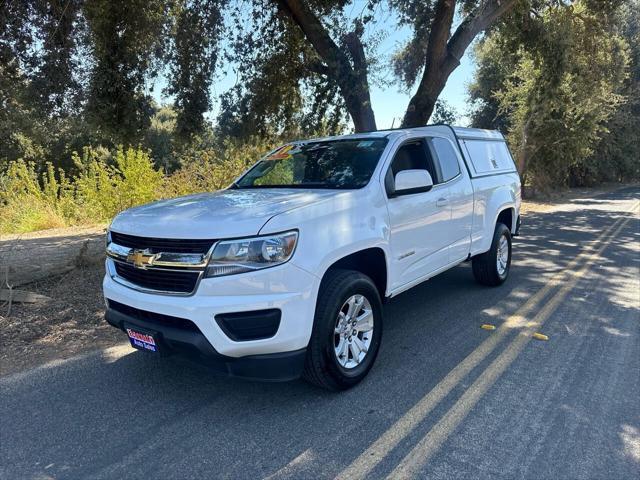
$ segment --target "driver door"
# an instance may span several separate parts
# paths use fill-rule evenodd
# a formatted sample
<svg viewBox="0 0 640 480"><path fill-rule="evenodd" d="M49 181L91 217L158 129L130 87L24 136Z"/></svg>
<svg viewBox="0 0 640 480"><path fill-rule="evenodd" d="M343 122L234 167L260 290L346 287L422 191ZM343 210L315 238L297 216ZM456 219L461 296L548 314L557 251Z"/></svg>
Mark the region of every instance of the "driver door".
<svg viewBox="0 0 640 480"><path fill-rule="evenodd" d="M429 191L403 194L394 192L395 177L399 171L414 169L426 169L436 184L438 178L432 157L424 139L412 139L399 147L386 173L385 184L389 198L387 203L390 222L390 247L392 255L392 270L391 289L396 289L420 279L444 267L449 263L448 249L450 241L447 230L451 215L451 209L448 199L448 187L444 185L434 185Z"/></svg>

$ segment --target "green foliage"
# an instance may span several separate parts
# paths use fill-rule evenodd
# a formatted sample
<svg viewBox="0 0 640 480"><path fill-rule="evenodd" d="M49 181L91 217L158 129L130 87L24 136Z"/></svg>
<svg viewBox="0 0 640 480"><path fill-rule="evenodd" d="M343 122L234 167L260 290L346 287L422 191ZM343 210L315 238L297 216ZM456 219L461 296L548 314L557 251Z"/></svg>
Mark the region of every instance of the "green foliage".
<svg viewBox="0 0 640 480"><path fill-rule="evenodd" d="M477 44L473 52L476 64L473 80L468 86L468 94L472 104L471 119L471 125L476 128L495 129L506 131L509 125L508 113L501 110L496 94L506 82L508 77L512 74L514 67L519 62L518 50L509 48L508 44L510 39L498 33L487 37Z"/></svg>
<svg viewBox="0 0 640 480"><path fill-rule="evenodd" d="M427 51L428 39L431 28L431 21L434 14L435 2L431 0L427 1L421 0L390 0L390 4L399 10L398 22L399 26L410 27L413 31L413 35L393 54L393 70L402 87L409 90L413 87L422 71Z"/></svg>
<svg viewBox="0 0 640 480"><path fill-rule="evenodd" d="M78 106L80 90L80 82L76 74L80 66L80 61L74 54L78 39L75 33L75 26L79 20L82 0L50 0L34 2L35 16L35 25L39 38L43 40L42 48L37 49L33 52L36 67L29 90L34 102L45 115L49 113L54 117L64 117L73 112Z"/></svg>
<svg viewBox="0 0 640 480"><path fill-rule="evenodd" d="M182 167L166 178L163 190L166 196L171 197L206 191L214 191L227 187L237 177L268 151L272 150L275 145L256 138L242 144L232 141L225 141L221 147L210 147L203 149L196 149L185 152L182 158Z"/></svg>
<svg viewBox="0 0 640 480"><path fill-rule="evenodd" d="M480 44L475 53L480 64L470 91L472 99L476 100L476 109L472 117L474 126L489 128L502 127L507 130L509 143L527 183L542 191L569 185L582 185L604 180L604 159L594 157L594 151L609 134L607 122L619 112L625 102L624 87L628 69L627 45L623 38L612 31L608 16L588 8L585 3L578 1L570 5L561 4L543 9L537 17L527 18L528 30L514 29L500 31Z"/></svg>
<svg viewBox="0 0 640 480"><path fill-rule="evenodd" d="M45 173L38 175L33 162L27 162L21 160L10 163L6 172L0 176L0 233L22 233L28 231L65 226L65 221L58 208L58 194L60 193L66 204L67 194L67 184L65 176L57 181L53 172L53 167L49 164Z"/></svg>
<svg viewBox="0 0 640 480"><path fill-rule="evenodd" d="M75 198L78 209L69 219L76 222L107 221L120 211L130 207L150 202L160 197L162 192L163 174L154 168L153 163L147 151L140 149L118 147L113 155L101 149L96 149L84 147L82 157L74 153L74 160L79 171L78 175L72 180L75 188Z"/></svg>
<svg viewBox="0 0 640 480"><path fill-rule="evenodd" d="M583 163L583 168L577 172L583 184L590 184L600 181L640 180L640 20L640 0L632 0L625 3L621 9L616 14L614 26L618 34L627 41L630 61L629 76L621 92L624 98L624 102L614 113L605 126L608 133L598 143L588 161Z"/></svg>
<svg viewBox="0 0 640 480"><path fill-rule="evenodd" d="M255 2L246 9L232 9L230 13L232 39L225 51L225 60L239 63L237 73L239 81L220 97L221 106L217 121L217 131L220 136L241 139L256 135L266 137L325 129L332 133L343 130L345 117L343 103L336 84L328 80L324 66L311 46L307 44L299 28L282 15L275 2ZM322 6L327 10L331 10L337 2L331 1Z"/></svg>
<svg viewBox="0 0 640 480"><path fill-rule="evenodd" d="M184 152L181 158L182 167L170 175L165 175L155 168L148 151L141 148L117 148L111 151L101 148L84 147L81 154L73 153L76 174L69 176L61 169L56 172L52 164L46 163L44 170L38 170L36 163L23 160L12 161L0 173L0 233L18 233L64 226L107 222L122 210L159 199L225 188L238 176L274 145L256 139L245 145L227 141L219 148L193 149Z"/></svg>
<svg viewBox="0 0 640 480"><path fill-rule="evenodd" d="M209 90L218 55L218 38L222 29L221 0L183 0L178 2L173 13L176 20L172 37L174 46L171 52L171 83L167 89L168 93L176 96L175 103L178 111L177 118L177 134L182 140L189 139L191 135L201 133L205 128L203 114L209 110L211 106Z"/></svg>
<svg viewBox="0 0 640 480"><path fill-rule="evenodd" d="M87 117L99 138L108 144L119 142L138 142L148 125L152 111L150 99L144 90L146 78L154 76L161 56L167 21L167 2L160 0L130 0L126 2L115 2L111 0L94 0L85 4L84 14L90 31L93 52L95 59L91 73L86 105Z"/></svg>
<svg viewBox="0 0 640 480"><path fill-rule="evenodd" d="M438 100L435 105L434 112L430 123L438 124L442 124L455 125L457 122L458 114L455 108L447 102L443 100Z"/></svg>
<svg viewBox="0 0 640 480"><path fill-rule="evenodd" d="M116 176L116 197L119 201L118 206L118 210L129 208L136 205L147 203L161 196L160 187L162 186L163 174L154 168L152 160L147 151L140 149L129 148L125 151L122 147L118 147L115 157L115 169L120 174Z"/></svg>
<svg viewBox="0 0 640 480"><path fill-rule="evenodd" d="M151 119L150 125L145 134L143 144L149 148L157 166L161 167L166 171L173 171L178 167L177 163L176 154L174 150L177 113L173 107L169 106L164 106L157 109Z"/></svg>
<svg viewBox="0 0 640 480"><path fill-rule="evenodd" d="M320 54L281 0L229 2L222 0L13 0L0 3L0 169L3 185L16 194L2 197L2 230L13 230L105 220L121 209L147 199L221 188L271 145L263 139L289 139L340 133L347 129L347 97L367 84L411 90L415 88L427 67L428 36L433 30L436 6L452 3L432 0L369 0L361 5L347 0L312 0L299 3L319 20L315 27L346 56ZM528 181L542 188L638 177L640 114L640 71L639 0L519 0L513 12L485 35L476 52L478 69L469 93L475 107L471 115L474 125L504 130L525 165ZM408 34L395 53L378 49L391 23ZM481 0L457 0L454 25L464 25ZM342 58L357 73L347 89L337 81L336 67ZM442 102L437 102L432 122L454 123L458 114ZM236 75L236 84L227 91L216 91L216 73ZM170 105L157 106L150 94L161 86L170 98ZM213 107L212 91L220 102L215 123L207 114ZM117 151L120 144L140 147Z"/></svg>

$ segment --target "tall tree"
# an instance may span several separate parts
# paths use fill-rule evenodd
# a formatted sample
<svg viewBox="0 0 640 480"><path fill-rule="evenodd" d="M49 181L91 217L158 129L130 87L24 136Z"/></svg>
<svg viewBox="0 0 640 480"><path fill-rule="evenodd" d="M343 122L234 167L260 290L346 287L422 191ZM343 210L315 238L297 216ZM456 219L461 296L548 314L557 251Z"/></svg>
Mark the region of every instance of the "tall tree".
<svg viewBox="0 0 640 480"><path fill-rule="evenodd" d="M376 122L371 103L367 61L363 44L361 40L363 32L363 24L359 21L355 22L353 30L342 37L342 43L346 48L340 48L331 37L330 33L307 3L300 0L277 0L279 7L287 15L298 25L323 62L326 74L338 85L345 102L346 107L354 123L356 131L376 130ZM343 2L338 2L336 6L340 7Z"/></svg>
<svg viewBox="0 0 640 480"><path fill-rule="evenodd" d="M460 61L466 50L477 35L489 28L502 16L515 6L516 0L482 0L473 5L474 2L465 2L462 10L467 12L460 24L452 34L452 27L456 6L455 0L438 0L436 4L427 43L426 54L424 58L424 70L416 92L410 101L403 122L403 126L408 127L422 125L427 122L432 113L439 95L444 88L451 73L460 65Z"/></svg>
<svg viewBox="0 0 640 480"><path fill-rule="evenodd" d="M398 23L413 26L413 37L407 44L403 62L406 69L401 68L405 82L418 77L421 70L422 75L404 116L403 127L424 125L431 115L438 97L452 72L458 67L465 51L476 36L490 27L516 4L517 0L466 0L457 2L453 0L405 0L389 0L389 5L398 15ZM342 35L338 42L333 40L330 29L323 23L323 18L340 11L345 5L344 1L321 2L322 9L313 2L305 2L301 0L274 0L284 14L299 27L323 63L327 77L338 86L353 122L356 131L375 130L376 124L370 96L369 65L362 39L364 31L362 18L355 19L350 30ZM456 6L462 20L452 33ZM379 4L381 0L369 1L371 5Z"/></svg>
<svg viewBox="0 0 640 480"><path fill-rule="evenodd" d="M90 0L85 5L85 16L88 23L93 53L93 62L87 104L88 117L100 137L109 142L133 143L139 140L143 131L148 125L152 111L150 99L145 90L145 81L154 76L159 65L153 63L162 57L168 17L168 2L161 0Z"/></svg>
<svg viewBox="0 0 640 480"><path fill-rule="evenodd" d="M603 181L627 181L640 179L640 14L640 0L628 0L621 7L614 17L608 35L619 35L626 41L629 55L629 74L620 92L623 97L623 103L619 106L605 125L605 131L589 157L575 166L572 172L576 183L587 184Z"/></svg>
<svg viewBox="0 0 640 480"><path fill-rule="evenodd" d="M171 76L166 92L175 96L175 104L177 111L177 135L186 140L193 134L201 133L205 127L203 114L211 108L210 89L218 54L218 41L222 28L221 6L226 2L222 0L184 0L177 3L174 13L175 25L172 33L173 47L170 52L171 66Z"/></svg>
<svg viewBox="0 0 640 480"><path fill-rule="evenodd" d="M80 83L74 75L80 65L77 53L77 44L81 38L78 26L82 0L52 0L46 1L40 0L34 2L35 16L34 20L42 47L36 50L37 59L34 73L30 86L30 92L45 114L55 117L65 116L78 107L80 99Z"/></svg>
<svg viewBox="0 0 640 480"><path fill-rule="evenodd" d="M342 131L345 118L344 102L335 83L327 82L326 69L298 27L274 8L264 8L263 2L253 2L249 5L242 3L240 8L229 8L229 27L225 33L228 39L223 56L228 65L236 65L236 84L221 96L220 114L217 119L217 130L220 135L238 138L256 135L270 137L281 136L285 137L330 134Z"/></svg>
<svg viewBox="0 0 640 480"><path fill-rule="evenodd" d="M27 94L28 80L24 67L28 60L28 53L33 40L33 32L30 24L34 14L32 2L25 2L18 0L8 0L0 3L0 166L9 160L25 156L28 141L22 132L28 129L32 116Z"/></svg>
<svg viewBox="0 0 640 480"><path fill-rule="evenodd" d="M490 128L505 126L512 149L516 156L519 171L528 183L541 190L572 184L580 184L594 147L607 132L606 123L624 101L622 90L627 73L627 56L625 42L611 27L613 15L621 2L594 2L578 0L570 3L541 4L537 10L521 9L509 24L481 43L477 51L477 58L480 63L471 92L478 102L474 118L475 126Z"/></svg>

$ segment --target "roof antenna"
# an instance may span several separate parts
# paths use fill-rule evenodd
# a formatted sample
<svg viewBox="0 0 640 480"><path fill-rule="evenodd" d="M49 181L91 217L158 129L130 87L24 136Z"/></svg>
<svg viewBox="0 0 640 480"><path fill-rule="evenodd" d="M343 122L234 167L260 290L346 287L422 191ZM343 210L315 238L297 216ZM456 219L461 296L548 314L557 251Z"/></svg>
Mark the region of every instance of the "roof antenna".
<svg viewBox="0 0 640 480"><path fill-rule="evenodd" d="M393 130L395 123L395 118L397 117L393 117L392 120L391 130L392 128Z"/></svg>

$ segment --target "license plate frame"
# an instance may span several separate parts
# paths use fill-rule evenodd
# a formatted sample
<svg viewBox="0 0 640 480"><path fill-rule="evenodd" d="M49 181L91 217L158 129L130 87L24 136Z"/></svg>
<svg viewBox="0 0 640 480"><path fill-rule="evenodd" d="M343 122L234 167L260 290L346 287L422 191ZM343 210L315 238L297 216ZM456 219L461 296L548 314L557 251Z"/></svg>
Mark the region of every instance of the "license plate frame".
<svg viewBox="0 0 640 480"><path fill-rule="evenodd" d="M124 327L125 332L128 336L132 347L138 350L159 355L161 354L159 337L158 333L132 325L125 324Z"/></svg>

